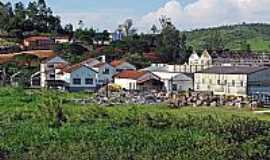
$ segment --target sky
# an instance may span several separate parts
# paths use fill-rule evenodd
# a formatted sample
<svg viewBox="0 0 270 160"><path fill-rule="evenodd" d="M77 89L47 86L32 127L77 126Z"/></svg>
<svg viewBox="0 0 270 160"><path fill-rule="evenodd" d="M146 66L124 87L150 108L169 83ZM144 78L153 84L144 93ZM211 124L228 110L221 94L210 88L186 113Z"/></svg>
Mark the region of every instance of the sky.
<svg viewBox="0 0 270 160"><path fill-rule="evenodd" d="M165 15L171 19L178 29L183 30L190 30L200 28L212 27L229 24L250 23L260 22L265 23L270 23L270 0L47 0L48 5L52 8L55 14L60 16L64 25L70 23L77 27L78 27L78 21L83 20L86 27L93 27L96 29L102 30L107 29L111 31L115 30L119 24L123 23L128 18L132 18L134 22L134 27L138 29L138 32L150 32L150 29L153 24L159 24L158 18ZM5 2L10 1L13 3L20 1L18 0L1 0ZM20 0L27 4L30 0Z"/></svg>

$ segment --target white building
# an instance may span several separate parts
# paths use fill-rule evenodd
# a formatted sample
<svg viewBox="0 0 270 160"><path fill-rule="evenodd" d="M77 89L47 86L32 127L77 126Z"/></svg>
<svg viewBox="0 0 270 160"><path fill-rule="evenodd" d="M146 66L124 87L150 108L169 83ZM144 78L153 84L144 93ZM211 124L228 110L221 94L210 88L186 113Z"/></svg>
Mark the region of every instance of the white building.
<svg viewBox="0 0 270 160"><path fill-rule="evenodd" d="M216 66L205 70L199 73L195 73L194 78L194 87L196 91L205 91L212 92L216 95L223 95L242 96L246 97L247 96L263 93L270 93L270 68L266 67L258 67L222 66Z"/></svg>
<svg viewBox="0 0 270 160"><path fill-rule="evenodd" d="M208 53L206 49L202 54L200 57L195 51L194 51L189 58L188 63L186 63L182 65L178 65L160 64L152 64L152 67L158 67L162 69L166 68L168 70L166 71L172 72L189 73L193 73L198 72L205 69L212 67L213 62L212 58L209 53Z"/></svg>
<svg viewBox="0 0 270 160"><path fill-rule="evenodd" d="M175 72L169 72L167 67L166 66L162 67L156 66L158 67L152 66L142 70L147 71L149 71L158 76L163 83L164 83L164 88L162 88L168 92L175 91L177 92L182 91L187 91L193 89L193 78L192 74Z"/></svg>
<svg viewBox="0 0 270 160"><path fill-rule="evenodd" d="M67 65L68 65L68 62L64 60L64 59L59 56L54 56L54 57L44 60L46 61L41 62L40 67L40 72L33 75L34 76L40 75L40 86L44 88L44 87L48 87L48 83L51 82L55 81L60 80L58 76L58 74L61 70L63 68Z"/></svg>
<svg viewBox="0 0 270 160"><path fill-rule="evenodd" d="M128 90L137 90L144 91L157 90L161 90L163 87L163 82L161 82L159 77L154 74L150 72L144 71L137 71L127 70L121 72L115 76L114 83L120 86L121 86L121 88Z"/></svg>

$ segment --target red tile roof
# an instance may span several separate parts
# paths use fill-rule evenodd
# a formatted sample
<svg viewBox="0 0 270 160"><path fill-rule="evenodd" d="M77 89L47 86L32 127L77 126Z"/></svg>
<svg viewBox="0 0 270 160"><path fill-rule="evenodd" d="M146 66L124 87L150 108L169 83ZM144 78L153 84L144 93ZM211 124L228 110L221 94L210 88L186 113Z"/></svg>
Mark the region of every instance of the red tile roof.
<svg viewBox="0 0 270 160"><path fill-rule="evenodd" d="M151 53L144 53L144 57L148 60L150 60L152 62L161 62L162 60L162 59L159 54L158 54L154 52L149 52Z"/></svg>
<svg viewBox="0 0 270 160"><path fill-rule="evenodd" d="M49 40L51 39L47 36L33 36L31 37L26 38L23 40L27 41L31 41L44 40Z"/></svg>
<svg viewBox="0 0 270 160"><path fill-rule="evenodd" d="M79 63L80 64L76 64L71 66L66 66L65 69L64 67L62 71L66 73L70 73L76 70L77 69L78 69L83 66L83 65Z"/></svg>
<svg viewBox="0 0 270 160"><path fill-rule="evenodd" d="M111 65L114 67L116 67L126 62L122 60L115 60L111 62Z"/></svg>
<svg viewBox="0 0 270 160"><path fill-rule="evenodd" d="M135 80L143 76L148 72L144 71L141 71L127 70L128 71L123 71L119 73L114 77L117 78L122 78L131 79L135 79Z"/></svg>

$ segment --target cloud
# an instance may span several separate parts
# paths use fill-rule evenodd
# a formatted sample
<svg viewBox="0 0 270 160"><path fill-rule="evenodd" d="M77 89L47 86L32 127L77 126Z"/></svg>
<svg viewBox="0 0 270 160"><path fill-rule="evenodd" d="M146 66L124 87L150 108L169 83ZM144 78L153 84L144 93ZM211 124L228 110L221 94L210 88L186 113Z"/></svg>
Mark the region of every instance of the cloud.
<svg viewBox="0 0 270 160"><path fill-rule="evenodd" d="M149 13L145 15L140 19L139 26L141 30L148 31L152 24L158 24L158 20L161 16L165 15L173 20L172 21L178 28L183 29L190 29L221 25L226 24L246 22L270 22L270 10L269 8L270 4L270 0L198 0L183 7L180 2L176 0L171 0L163 6L157 10Z"/></svg>

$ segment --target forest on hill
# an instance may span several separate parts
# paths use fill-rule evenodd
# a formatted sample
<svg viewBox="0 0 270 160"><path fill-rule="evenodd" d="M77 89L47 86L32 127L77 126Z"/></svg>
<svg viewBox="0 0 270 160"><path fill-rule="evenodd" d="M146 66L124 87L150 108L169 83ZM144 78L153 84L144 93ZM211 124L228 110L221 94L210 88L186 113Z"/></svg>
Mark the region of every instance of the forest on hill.
<svg viewBox="0 0 270 160"><path fill-rule="evenodd" d="M243 24L223 26L219 27L202 29L193 30L193 31L186 32L188 45L192 46L192 47L197 49L202 50L206 48L213 49L218 49L216 48L234 50L238 51L249 50L249 49L256 52L270 52L270 24L255 23L251 24L247 24L243 23Z"/></svg>

